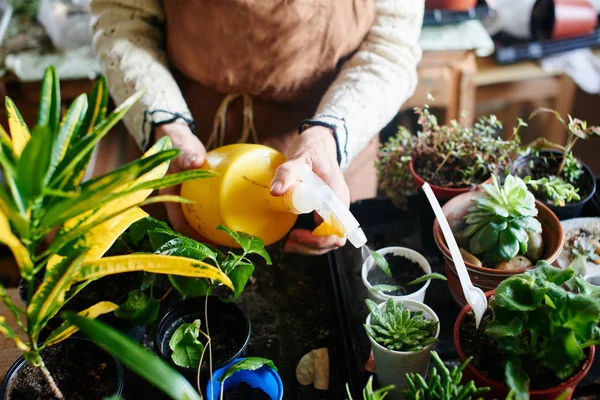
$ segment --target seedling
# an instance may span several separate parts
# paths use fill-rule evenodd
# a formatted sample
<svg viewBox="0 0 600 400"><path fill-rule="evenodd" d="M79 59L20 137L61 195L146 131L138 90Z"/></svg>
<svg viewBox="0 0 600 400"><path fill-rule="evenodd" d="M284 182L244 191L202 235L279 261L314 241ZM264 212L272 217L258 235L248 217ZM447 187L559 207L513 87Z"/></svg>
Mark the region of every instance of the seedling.
<svg viewBox="0 0 600 400"><path fill-rule="evenodd" d="M258 357L250 357L233 364L219 377L218 381L221 383L220 400L223 400L224 388L224 384L226 380L236 373L243 370L252 371L257 370L264 366L271 368L276 371L278 371L274 364L272 360L270 360Z"/></svg>
<svg viewBox="0 0 600 400"><path fill-rule="evenodd" d="M363 400L383 400L386 398L390 391L396 387L394 385L390 385L379 389L374 391L373 388L373 376L370 376L364 389L363 390ZM348 400L353 400L350 391L348 384L346 384L346 391L348 396Z"/></svg>

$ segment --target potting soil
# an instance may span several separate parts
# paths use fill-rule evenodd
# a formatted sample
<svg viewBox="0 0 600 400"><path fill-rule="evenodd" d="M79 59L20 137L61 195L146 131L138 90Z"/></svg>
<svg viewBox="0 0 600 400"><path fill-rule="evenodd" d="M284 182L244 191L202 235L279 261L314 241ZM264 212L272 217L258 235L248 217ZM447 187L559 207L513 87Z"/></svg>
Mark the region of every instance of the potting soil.
<svg viewBox="0 0 600 400"><path fill-rule="evenodd" d="M385 258L389 265L392 275L392 280L378 267L373 268L368 274L367 279L373 286L381 284L401 286L402 290L397 290L383 293L389 295L398 296L412 293L418 291L425 283L409 285L410 282L424 275L425 273L421 266L416 262L404 256L387 253Z"/></svg>

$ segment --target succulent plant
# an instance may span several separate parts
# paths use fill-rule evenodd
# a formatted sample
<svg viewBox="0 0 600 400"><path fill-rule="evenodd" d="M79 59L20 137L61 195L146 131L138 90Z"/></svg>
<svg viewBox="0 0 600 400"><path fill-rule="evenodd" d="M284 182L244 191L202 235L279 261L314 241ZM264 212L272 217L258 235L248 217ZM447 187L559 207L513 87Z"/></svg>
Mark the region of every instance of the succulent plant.
<svg viewBox="0 0 600 400"><path fill-rule="evenodd" d="M492 183L481 185L487 195L474 199L475 205L471 207L466 217L467 226L462 235L466 239L470 238L470 252L478 256L486 266L494 266L502 259L509 260L519 254L523 254L527 252L529 238L526 230L538 233L542 230L540 222L534 218L538 212L535 206L535 198L528 190L526 185L522 179L508 175L502 187L495 176L492 176Z"/></svg>
<svg viewBox="0 0 600 400"><path fill-rule="evenodd" d="M539 189L547 194L548 198L552 200L558 206L565 206L565 204L573 201L577 201L581 200L577 189L570 183L565 182L562 178L552 176L534 180L530 176L524 177L524 182L535 190Z"/></svg>
<svg viewBox="0 0 600 400"><path fill-rule="evenodd" d="M574 256L580 257L584 257L586 261L588 260L596 264L600 264L600 254L597 253L597 247L592 243L584 238L580 238L575 240L574 239L572 252Z"/></svg>
<svg viewBox="0 0 600 400"><path fill-rule="evenodd" d="M401 302L395 303L391 298L386 302L384 310L380 309L376 303L367 299L366 302L371 314L371 321L370 325L365 324L365 328L369 336L378 343L389 350L409 352L412 351L418 351L429 345L439 340L434 336L439 322L426 318L422 311L411 311L403 306Z"/></svg>
<svg viewBox="0 0 600 400"><path fill-rule="evenodd" d="M388 393L396 387L391 385L381 388L377 390L373 390L373 376L371 375L368 380L366 385L362 392L363 396L363 400L382 400L387 397ZM346 400L353 400L352 395L351 397L350 390L347 383L346 388L348 399Z"/></svg>
<svg viewBox="0 0 600 400"><path fill-rule="evenodd" d="M469 357L461 366L455 366L450 370L446 367L436 351L432 351L431 355L435 365L426 380L419 374L409 373L406 375L409 388L404 394L406 400L462 400L481 399L480 395L489 391L490 387L477 388L472 380L464 385L462 383L462 372L473 357Z"/></svg>

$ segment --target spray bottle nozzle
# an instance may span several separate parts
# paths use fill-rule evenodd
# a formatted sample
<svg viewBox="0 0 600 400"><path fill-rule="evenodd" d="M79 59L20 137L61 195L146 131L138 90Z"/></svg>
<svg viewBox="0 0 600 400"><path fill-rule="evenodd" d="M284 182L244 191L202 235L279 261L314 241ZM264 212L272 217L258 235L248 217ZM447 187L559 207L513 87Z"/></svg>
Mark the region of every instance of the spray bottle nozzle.
<svg viewBox="0 0 600 400"><path fill-rule="evenodd" d="M286 202L291 210L297 213L307 213L315 211L322 217L324 221L329 221L336 226L356 248L359 248L366 244L367 239L358 222L354 217L349 210L335 194L332 189L313 172L307 165L301 177L301 181L290 191L286 197Z"/></svg>

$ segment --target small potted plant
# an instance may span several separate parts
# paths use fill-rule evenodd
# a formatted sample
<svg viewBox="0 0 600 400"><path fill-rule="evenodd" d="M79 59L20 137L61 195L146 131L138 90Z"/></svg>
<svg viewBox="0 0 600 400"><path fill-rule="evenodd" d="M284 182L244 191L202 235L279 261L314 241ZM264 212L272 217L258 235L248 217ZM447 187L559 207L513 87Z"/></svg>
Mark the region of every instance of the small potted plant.
<svg viewBox="0 0 600 400"><path fill-rule="evenodd" d="M510 277L500 284L495 292L487 292L490 308L479 327L475 328L474 319L469 306L464 307L457 319L454 329L454 342L461 362L471 355L475 360L465 369L465 376L479 384L491 386L490 398L505 398L511 390L519 399L570 399L574 389L589 371L594 359L595 345L600 343L600 299L581 293L571 293L564 287L574 280L576 285L581 285L582 280L574 279L574 269L560 270L543 261L535 269Z"/></svg>
<svg viewBox="0 0 600 400"><path fill-rule="evenodd" d="M224 367L214 372L212 379L207 386L206 393L208 400L232 400L236 399L253 400L281 400L283 397L283 385L274 363L270 360L258 357L250 357L236 359Z"/></svg>
<svg viewBox="0 0 600 400"><path fill-rule="evenodd" d="M517 154L520 144L517 127L511 140L499 139L497 132L503 125L494 115L482 118L470 129L453 120L450 125L439 125L436 117L431 113L428 104L415 109L421 129L415 136L405 128L400 126L398 134L387 142L381 149L376 163L381 188L397 204L404 204L406 194L415 192L427 181L439 199L448 199L471 190L489 179L492 174L507 168L511 159Z"/></svg>
<svg viewBox="0 0 600 400"><path fill-rule="evenodd" d="M395 389L394 385L391 385L374 390L373 387L373 375L371 375L368 380L362 392L363 396L363 400L384 400L387 396L391 390ZM348 396L348 400L353 400L348 383L346 386L346 391Z"/></svg>
<svg viewBox="0 0 600 400"><path fill-rule="evenodd" d="M394 396L409 388L405 373L418 373L422 375L426 374L430 359L430 352L437 341L440 329L438 316L427 305L411 300L398 300L390 299L385 303L378 305L367 298L366 303L370 312L365 324L365 328L371 344L379 383L382 387L394 384L395 389L390 393Z"/></svg>
<svg viewBox="0 0 600 400"><path fill-rule="evenodd" d="M474 381L471 380L465 383L462 378L464 369L471 362L472 357L464 360L460 366L455 366L450 370L446 367L436 351L432 351L431 356L435 364L434 368L430 372L426 380L422 375L411 373L407 374L407 377L409 389L404 392L404 398L407 400L418 400L457 399L469 400L482 399L479 396L490 391L490 387L485 387L477 388Z"/></svg>
<svg viewBox="0 0 600 400"><path fill-rule="evenodd" d="M443 206L443 211L456 237L468 271L473 283L485 291L495 289L500 282L510 276L521 273L535 264L538 260L543 259L553 262L559 256L564 241L561 224L555 215L529 192L522 179L508 175L502 187L496 177L492 176L492 183L482 185L483 191L468 193L456 197ZM445 259L445 269L452 295L461 306L466 303L455 266L444 238L439 224L436 219L433 230L435 240Z"/></svg>
<svg viewBox="0 0 600 400"><path fill-rule="evenodd" d="M364 261L361 272L363 283L368 291L368 298L378 303L385 302L390 298L407 299L423 302L431 279L447 280L445 276L432 272L430 264L422 255L415 251L404 247L388 247L379 250L370 252L371 256Z"/></svg>
<svg viewBox="0 0 600 400"><path fill-rule="evenodd" d="M600 128L595 126L588 126L587 122L568 116L568 123L563 119L557 111L539 107L529 118L533 118L542 113L552 113L565 127L568 133L567 139L564 145L554 143L544 138L539 138L527 146L531 152L516 159L512 166L512 173L525 179L527 184L532 187L535 197L545 203L561 220L578 217L584 206L592 197L596 190L596 180L590 168L582 162L574 157L572 153L574 145L580 140L588 140L594 137L600 136Z"/></svg>
<svg viewBox="0 0 600 400"><path fill-rule="evenodd" d="M261 239L242 232L234 232L220 225L218 229L227 233L242 248L239 254L231 250L226 254L215 248L181 236L175 232L162 231L152 236L154 244L158 246L156 253L173 255L184 254L195 257L212 265L228 277L233 284L234 290L233 297L224 301L218 296L209 294L215 289L219 288L223 283L213 280L195 280L188 284L181 280L176 283L179 288L195 285L203 291L196 290L193 297L187 298L173 305L166 313L157 326L154 344L158 353L175 366L186 376L191 378L199 376L204 372L212 373L213 368L220 368L243 355L249 343L251 331L251 324L244 310L233 302L242 292L255 267L249 256L256 255L261 256L268 265L272 263ZM204 358L205 350L208 350L208 357Z"/></svg>

